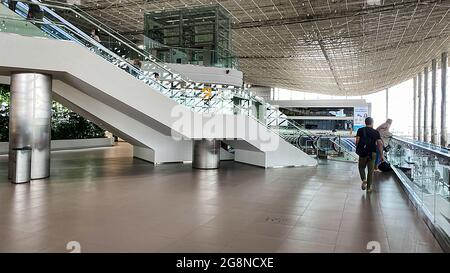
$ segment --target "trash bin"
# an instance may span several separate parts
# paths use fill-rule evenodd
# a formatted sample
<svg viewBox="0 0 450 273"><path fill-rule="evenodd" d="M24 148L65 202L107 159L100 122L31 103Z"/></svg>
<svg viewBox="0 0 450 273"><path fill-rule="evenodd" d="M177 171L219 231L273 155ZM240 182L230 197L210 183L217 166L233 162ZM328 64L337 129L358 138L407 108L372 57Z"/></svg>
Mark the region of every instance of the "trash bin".
<svg viewBox="0 0 450 273"><path fill-rule="evenodd" d="M31 178L31 154L32 150L31 147L23 147L19 148L12 148L13 154L12 163L11 174L9 175L11 182L17 184L22 183L26 183L30 182Z"/></svg>
<svg viewBox="0 0 450 273"><path fill-rule="evenodd" d="M318 149L317 156L320 159L328 159L328 155L326 150Z"/></svg>

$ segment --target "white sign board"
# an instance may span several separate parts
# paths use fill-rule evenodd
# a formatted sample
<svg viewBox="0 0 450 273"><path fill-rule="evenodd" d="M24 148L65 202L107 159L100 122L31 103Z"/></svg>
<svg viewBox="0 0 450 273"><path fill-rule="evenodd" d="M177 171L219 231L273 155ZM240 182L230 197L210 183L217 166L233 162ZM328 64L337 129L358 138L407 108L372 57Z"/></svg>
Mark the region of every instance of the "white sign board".
<svg viewBox="0 0 450 273"><path fill-rule="evenodd" d="M354 131L355 131L365 126L365 120L368 116L368 107L366 106L362 107L354 107L354 118L353 127Z"/></svg>

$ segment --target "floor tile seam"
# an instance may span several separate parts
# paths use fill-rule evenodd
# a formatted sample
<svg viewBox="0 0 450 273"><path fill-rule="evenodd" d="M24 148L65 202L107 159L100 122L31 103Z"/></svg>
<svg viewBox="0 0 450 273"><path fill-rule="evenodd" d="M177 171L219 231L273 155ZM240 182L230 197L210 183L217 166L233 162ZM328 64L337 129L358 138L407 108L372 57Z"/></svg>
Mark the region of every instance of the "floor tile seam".
<svg viewBox="0 0 450 273"><path fill-rule="evenodd" d="M341 213L340 224L339 223L338 233L336 237L336 241L335 242L333 251L336 252L337 243L339 238L340 230L341 232L343 218L345 209L347 205L348 195L347 195L344 203L344 207Z"/></svg>
<svg viewBox="0 0 450 273"><path fill-rule="evenodd" d="M392 249L390 241L388 235L386 226L385 219L382 207L381 208L381 203L379 198L378 198L377 205L379 210L381 214L382 228L383 226L384 234L386 239L388 251L390 254L392 251ZM380 194L378 191L378 193L378 197Z"/></svg>
<svg viewBox="0 0 450 273"><path fill-rule="evenodd" d="M302 213L302 215L300 215L300 216L296 221L294 225L295 226L297 226L299 222L304 215L310 207L311 203L313 199L312 199L308 201L308 205L307 205Z"/></svg>

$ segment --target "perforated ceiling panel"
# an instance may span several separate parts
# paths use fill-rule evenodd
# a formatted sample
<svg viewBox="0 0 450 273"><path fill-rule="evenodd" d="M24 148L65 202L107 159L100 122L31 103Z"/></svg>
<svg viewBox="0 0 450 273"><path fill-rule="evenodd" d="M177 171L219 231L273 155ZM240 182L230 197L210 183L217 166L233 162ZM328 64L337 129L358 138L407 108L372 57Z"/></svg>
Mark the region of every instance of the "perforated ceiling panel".
<svg viewBox="0 0 450 273"><path fill-rule="evenodd" d="M347 95L368 94L399 83L412 77L443 51L450 49L450 0L421 1L416 0L225 0L100 0L81 1L81 7L110 26L135 39L142 39L143 12L220 3L233 16L233 53L239 57L240 70L244 72L246 82L254 84L330 94Z"/></svg>

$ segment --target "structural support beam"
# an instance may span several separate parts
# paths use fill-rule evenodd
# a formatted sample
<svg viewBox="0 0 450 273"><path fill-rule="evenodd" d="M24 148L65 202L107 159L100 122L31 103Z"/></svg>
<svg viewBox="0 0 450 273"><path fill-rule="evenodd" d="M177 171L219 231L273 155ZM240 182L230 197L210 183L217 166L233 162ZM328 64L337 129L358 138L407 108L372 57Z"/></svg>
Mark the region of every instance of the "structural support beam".
<svg viewBox="0 0 450 273"><path fill-rule="evenodd" d="M424 67L424 79L423 86L424 100L423 119L423 141L425 142L429 142L429 126L428 122L429 118L428 115L429 111L428 84L429 80L428 79L428 67Z"/></svg>
<svg viewBox="0 0 450 273"><path fill-rule="evenodd" d="M386 88L386 121L389 117L389 88Z"/></svg>
<svg viewBox="0 0 450 273"><path fill-rule="evenodd" d="M324 56L329 66L331 74L332 74L334 79L341 94L345 92L345 90L342 83L341 82L339 77L331 60L323 43L319 38L317 38L319 45ZM316 36L318 37L317 33Z"/></svg>
<svg viewBox="0 0 450 273"><path fill-rule="evenodd" d="M437 132L436 107L437 101L436 96L437 76L437 63L436 59L432 59L432 71L431 92L432 90L431 96L432 94L431 101L431 143L436 144L437 144Z"/></svg>
<svg viewBox="0 0 450 273"><path fill-rule="evenodd" d="M416 140L417 140L417 77L414 77L413 80L413 139Z"/></svg>
<svg viewBox="0 0 450 273"><path fill-rule="evenodd" d="M420 71L418 74L418 139L419 141L423 141L422 130L422 89L422 74Z"/></svg>
<svg viewBox="0 0 450 273"><path fill-rule="evenodd" d="M50 174L50 150L51 132L50 128L51 114L51 103L52 77L48 75L33 73L13 73L11 76L11 89L10 108L9 131L9 178L14 179L15 174L20 173L27 168L31 168L31 180L47 178ZM31 149L31 160L28 164L32 166L25 166L25 163L18 162L17 151Z"/></svg>
<svg viewBox="0 0 450 273"><path fill-rule="evenodd" d="M220 162L220 156L221 140L200 139L202 140L193 140L193 159L192 164L193 168L200 169L215 169L219 168Z"/></svg>
<svg viewBox="0 0 450 273"><path fill-rule="evenodd" d="M447 116L446 118L447 113L446 108L447 110L447 76L448 58L448 54L449 53L445 52L441 54L441 142L441 146L446 147L447 147L448 143L447 124Z"/></svg>
<svg viewBox="0 0 450 273"><path fill-rule="evenodd" d="M349 8L331 13L327 11L322 13L316 12L313 14L303 14L299 16L284 18L286 17L264 20L256 20L241 22L233 24L232 28L235 29L249 28L277 26L284 25L306 23L314 24L323 21L336 20L345 18L385 12L395 12L398 10L413 8L416 6L417 2L410 0L405 1L388 3L384 3L381 5L364 6L359 5L355 8ZM430 0L426 3L431 5L439 0Z"/></svg>

